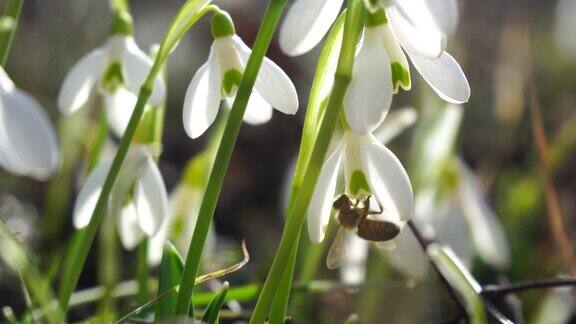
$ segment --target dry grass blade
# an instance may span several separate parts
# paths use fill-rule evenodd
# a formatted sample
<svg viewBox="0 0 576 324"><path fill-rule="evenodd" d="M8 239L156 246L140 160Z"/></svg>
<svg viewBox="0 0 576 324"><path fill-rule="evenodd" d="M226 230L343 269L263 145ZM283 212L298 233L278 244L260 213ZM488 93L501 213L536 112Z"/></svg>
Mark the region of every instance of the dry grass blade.
<svg viewBox="0 0 576 324"><path fill-rule="evenodd" d="M243 259L239 262L226 268L205 274L200 276L195 279L195 285L200 284L208 280L217 278L231 273L239 270L245 265L249 262L250 258L244 239L241 244L243 255ZM118 320L116 323L122 323L130 319L139 314L150 307L170 293L178 290L179 286L176 286L171 289L166 290L166 291L142 305L132 311Z"/></svg>
<svg viewBox="0 0 576 324"><path fill-rule="evenodd" d="M538 159L539 170L544 189L545 198L550 224L555 241L559 248L564 262L568 270L571 275L576 275L576 258L564 224L562 211L560 207L558 196L550 175L550 168L548 150L548 146L543 124L537 90L534 80L532 78L529 94L529 105L531 116L531 123L533 131L533 137Z"/></svg>

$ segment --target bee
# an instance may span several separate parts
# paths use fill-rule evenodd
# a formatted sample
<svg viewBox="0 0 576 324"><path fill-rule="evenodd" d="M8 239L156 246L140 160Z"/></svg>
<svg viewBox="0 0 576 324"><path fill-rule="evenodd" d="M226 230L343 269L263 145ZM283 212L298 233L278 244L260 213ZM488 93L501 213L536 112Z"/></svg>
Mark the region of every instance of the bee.
<svg viewBox="0 0 576 324"><path fill-rule="evenodd" d="M337 196L333 203L333 207L337 212L337 218L339 225L336 236L327 256L327 267L330 269L338 268L341 264L345 251L345 236L347 231L352 231L356 230L356 235L363 239L374 242L383 242L388 241L396 237L400 231L400 227L392 222L376 220L369 218L369 215L377 215L383 212L382 206L378 203L380 211L370 211L370 200L371 196L361 199L353 199L344 194Z"/></svg>

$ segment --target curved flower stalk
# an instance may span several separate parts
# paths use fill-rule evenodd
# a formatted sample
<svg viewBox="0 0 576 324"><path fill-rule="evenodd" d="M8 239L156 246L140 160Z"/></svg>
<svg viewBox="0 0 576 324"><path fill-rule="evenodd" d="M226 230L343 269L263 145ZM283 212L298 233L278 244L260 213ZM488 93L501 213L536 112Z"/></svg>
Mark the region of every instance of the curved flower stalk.
<svg viewBox="0 0 576 324"><path fill-rule="evenodd" d="M400 87L408 91L411 87L410 72L407 55L422 76L443 100L454 103L462 103L468 101L470 94L470 87L461 68L451 55L444 51L447 36L453 33L458 19L456 2L452 0L441 2L430 0L406 1L393 0L381 5L370 6L374 11L369 14L363 34L363 41L357 55L351 83L346 95L344 104L347 119L352 129L359 133L364 133L372 130L380 124L385 117L393 97ZM299 55L309 50L318 43L334 20L340 9L342 1L310 0L299 0L293 4L282 26L280 40L281 47L288 55Z"/></svg>
<svg viewBox="0 0 576 324"><path fill-rule="evenodd" d="M6 170L16 175L27 176L39 180L45 180L56 171L60 163L61 156L59 146L54 129L48 117L38 102L26 93L17 88L1 66L0 69L0 165Z"/></svg>
<svg viewBox="0 0 576 324"><path fill-rule="evenodd" d="M71 69L66 76L60 90L58 98L58 106L63 114L72 114L85 105L94 89L102 96L108 122L112 131L121 138L127 126L137 100L140 87L144 82L152 66L152 61L149 56L140 49L131 34L131 30L125 31L124 30L112 34L102 47L92 50L81 58ZM165 84L163 79L160 75L154 82L153 90L147 107L158 107L162 105L165 99Z"/></svg>
<svg viewBox="0 0 576 324"><path fill-rule="evenodd" d="M192 138L196 138L202 135L215 120L222 100L227 102L228 107L232 107L245 68L252 51L235 33L233 22L226 12L222 11L214 14L212 21L212 32L214 40L207 62L196 72L187 90L183 110L183 121L186 132ZM255 86L247 105L244 121L251 124L261 124L267 122L272 117L272 107L286 114L296 114L298 107L298 98L294 85L284 71L268 58L264 58L261 68L256 79Z"/></svg>
<svg viewBox="0 0 576 324"><path fill-rule="evenodd" d="M167 194L161 174L148 149L143 147L136 147L131 152L123 168L118 182L114 188L113 194L108 206L108 213L116 217L119 235L123 246L129 250L133 250L145 236L153 237L161 230L164 220L168 216ZM110 167L110 163L104 162L94 169L87 178L81 188L74 207L73 224L78 229L86 227L89 223L97 200Z"/></svg>
<svg viewBox="0 0 576 324"><path fill-rule="evenodd" d="M332 209L332 205L336 192L336 187L338 172L342 167L345 177L345 193L350 197L356 199L363 199L372 195L383 208L384 212L373 218L394 223L401 227L404 221L411 218L412 214L413 200L411 184L407 174L402 165L395 155L383 145L370 133L359 135L353 132L346 131L341 142L335 152L327 159L322 167L308 210L308 229L310 237L313 243L319 243L323 241L326 229Z"/></svg>

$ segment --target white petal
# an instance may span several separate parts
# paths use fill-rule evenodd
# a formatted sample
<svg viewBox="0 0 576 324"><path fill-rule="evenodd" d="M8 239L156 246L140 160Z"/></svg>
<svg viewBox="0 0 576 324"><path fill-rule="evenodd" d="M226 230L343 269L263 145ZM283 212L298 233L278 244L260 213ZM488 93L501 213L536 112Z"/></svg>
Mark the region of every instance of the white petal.
<svg viewBox="0 0 576 324"><path fill-rule="evenodd" d="M386 51L379 40L375 30L367 29L362 47L356 58L351 82L345 95L344 104L346 118L350 126L356 133L363 134L374 130L382 121L386 115L391 105L393 94L393 90L391 68Z"/></svg>
<svg viewBox="0 0 576 324"><path fill-rule="evenodd" d="M147 259L150 266L155 266L160 264L163 252L164 247L168 239L169 233L170 228L172 224L172 220L170 216L167 216L162 224L160 229L156 235L152 236L149 241L147 255Z"/></svg>
<svg viewBox="0 0 576 324"><path fill-rule="evenodd" d="M405 228L400 233L394 240L396 244L396 248L387 250L385 252L391 265L408 277L418 280L422 280L426 278L429 269L428 260L413 233L409 229Z"/></svg>
<svg viewBox="0 0 576 324"><path fill-rule="evenodd" d="M411 126L416 122L417 118L417 113L414 108L408 107L410 108L403 108L389 113L384 121L381 126L376 129L373 134L381 143L386 144L400 134L407 128Z"/></svg>
<svg viewBox="0 0 576 324"><path fill-rule="evenodd" d="M468 102L470 95L470 87L465 75L457 61L447 52L443 52L441 56L436 59L427 59L414 55L409 55L411 60L415 67L427 82L441 98L449 102L458 104Z"/></svg>
<svg viewBox="0 0 576 324"><path fill-rule="evenodd" d="M212 51L207 62L196 72L187 90L183 110L183 121L186 132L193 139L198 137L203 134L206 130L214 121L218 112L221 99L221 91L220 87L221 79L218 62Z"/></svg>
<svg viewBox="0 0 576 324"><path fill-rule="evenodd" d="M456 0L425 0L428 8L431 13L434 20L438 28L445 34L449 36L454 33L456 29L458 24L459 16L458 4Z"/></svg>
<svg viewBox="0 0 576 324"><path fill-rule="evenodd" d="M384 211L384 215L389 221L398 222L411 219L413 211L413 194L411 184L407 174L401 163L391 151L374 139L374 142L365 144L362 155L363 165L366 172L369 183L374 194L383 207Z"/></svg>
<svg viewBox="0 0 576 324"><path fill-rule="evenodd" d="M120 86L113 94L103 93L104 105L106 112L107 121L111 129L118 137L122 137L128 124L138 98L131 92Z"/></svg>
<svg viewBox="0 0 576 324"><path fill-rule="evenodd" d="M138 215L138 221L141 228L147 235L151 236L157 233L161 226L164 219L168 215L167 210L167 194L164 182L156 164L151 157L148 157L141 167L139 175L135 185L134 198Z"/></svg>
<svg viewBox="0 0 576 324"><path fill-rule="evenodd" d="M136 208L133 202L130 202L122 208L117 218L118 224L118 230L120 239L122 244L125 249L130 250L134 249L138 244L144 236L144 234L141 229L138 223L138 217L137 213Z"/></svg>
<svg viewBox="0 0 576 324"><path fill-rule="evenodd" d="M249 99L245 113L243 119L246 122L253 125L257 125L262 124L267 122L271 119L272 115L272 108L262 97L256 89L254 89ZM230 106L232 103L230 101Z"/></svg>
<svg viewBox="0 0 576 324"><path fill-rule="evenodd" d="M468 221L470 230L472 234L472 239L481 258L488 263L499 268L506 268L509 263L509 248L506 236L503 228L493 210L488 206L482 190L475 176L461 160L459 163L460 177L460 185L459 194L464 214Z"/></svg>
<svg viewBox="0 0 576 324"><path fill-rule="evenodd" d="M408 15L415 15L415 12L423 12L420 5L417 10L403 8L398 6L398 3L412 3L412 1L396 1L394 5L388 7L387 11L390 23L397 39L401 46L410 54L418 55L427 58L436 58L440 56L444 48L445 36L439 29L427 24L417 25ZM418 20L419 24L422 21Z"/></svg>
<svg viewBox="0 0 576 324"><path fill-rule="evenodd" d="M60 151L55 132L48 117L40 105L30 96L14 87L8 91L0 91L0 164L9 171L19 175L29 176L39 180L45 180L58 168L60 161Z"/></svg>
<svg viewBox="0 0 576 324"><path fill-rule="evenodd" d="M312 243L319 243L323 241L326 228L329 222L336 188L337 178L342 155L342 144L340 144L338 149L326 160L321 170L308 208L307 215L308 232Z"/></svg>
<svg viewBox="0 0 576 324"><path fill-rule="evenodd" d="M344 0L296 0L289 9L287 14L280 28L279 39L280 46L283 52L291 56L297 56L305 53L309 51L317 45L328 31L337 17Z"/></svg>
<svg viewBox="0 0 576 324"><path fill-rule="evenodd" d="M101 74L105 68L106 60L106 52L102 49L96 49L83 56L71 69L66 76L60 90L58 98L58 108L65 114L71 114L83 106L88 99L93 87L99 80Z"/></svg>
<svg viewBox="0 0 576 324"><path fill-rule="evenodd" d="M353 285L358 285L364 283L366 274L366 262L369 249L369 245L368 241L362 239L355 235L348 234L346 237L346 247L343 260L340 266L340 278L344 284Z"/></svg>
<svg viewBox="0 0 576 324"><path fill-rule="evenodd" d="M255 88L266 101L274 108L286 114L296 114L299 105L297 93L294 85L290 79L282 69L272 61L265 57L263 61L255 83ZM250 48L237 36L232 36L232 40L244 65L246 65L251 53Z"/></svg>
<svg viewBox="0 0 576 324"><path fill-rule="evenodd" d="M428 210L426 215L431 223L435 231L437 240L442 243L451 247L467 269L471 269L472 262L474 258L474 247L470 239L470 232L466 223L466 220L454 197L450 197L434 210Z"/></svg>
<svg viewBox="0 0 576 324"><path fill-rule="evenodd" d="M73 223L76 229L83 228L89 224L106 177L109 171L110 163L102 163L92 171L87 178L81 188L76 199L73 215Z"/></svg>
<svg viewBox="0 0 576 324"><path fill-rule="evenodd" d="M123 74L126 79L126 83L132 92L137 95L139 92L141 86L147 78L153 63L149 56L139 48L132 37L128 36L124 38L124 49L122 57L122 62ZM164 104L166 91L163 76L159 75L154 82L153 89L149 102L150 106L160 106Z"/></svg>

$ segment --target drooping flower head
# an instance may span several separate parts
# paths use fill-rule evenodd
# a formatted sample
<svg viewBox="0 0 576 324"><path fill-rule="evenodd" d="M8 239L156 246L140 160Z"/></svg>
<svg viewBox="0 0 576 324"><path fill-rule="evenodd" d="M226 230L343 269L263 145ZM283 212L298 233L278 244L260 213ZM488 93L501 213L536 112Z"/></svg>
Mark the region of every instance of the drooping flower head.
<svg viewBox="0 0 576 324"><path fill-rule="evenodd" d="M108 122L111 128L118 136L122 136L134 108L140 88L144 82L152 66L152 60L137 45L132 35L131 18L125 15L119 14L114 21L124 21L125 28L116 28L103 46L88 53L75 64L68 73L62 85L58 98L58 107L65 114L71 114L84 106L95 88L102 96ZM161 106L165 99L165 86L164 81L160 75L155 81L148 106L155 107Z"/></svg>
<svg viewBox="0 0 576 324"><path fill-rule="evenodd" d="M187 91L183 109L183 117L184 127L188 135L192 138L196 138L203 134L216 118L221 101L226 100L228 107L232 105L245 68L252 50L236 35L233 23L229 15L224 12L217 12L212 19L212 32L214 40L207 62L199 68L192 80ZM298 100L295 88L291 81L284 71L268 58L264 58L245 112L244 121L253 124L260 124L268 121L271 117L273 108L288 114L295 114L298 108Z"/></svg>
<svg viewBox="0 0 576 324"><path fill-rule="evenodd" d="M365 133L374 130L386 116L393 96L401 88L408 91L411 87L410 69L407 56L421 75L441 98L451 103L463 103L469 99L470 89L466 78L458 63L444 50L447 37L454 32L458 17L456 1L415 0L411 1L391 0L389 1L365 1L369 11L366 19L361 44L355 61L352 79L344 100L345 114L351 128L358 133ZM342 5L342 1L312 0L297 0L291 7L281 28L280 37L281 48L289 55L300 55L311 49L320 41L335 19Z"/></svg>
<svg viewBox="0 0 576 324"><path fill-rule="evenodd" d="M364 199L371 196L382 206L383 212L377 215L373 215L375 219L393 223L401 227L404 221L411 218L413 205L412 188L407 174L401 163L392 152L382 144L370 133L359 135L351 131L346 131L341 142L335 151L326 161L322 167L308 210L308 230L312 242L319 243L323 241L326 228L328 224L336 191L338 173L343 168L345 179L345 193L352 199Z"/></svg>
<svg viewBox="0 0 576 324"><path fill-rule="evenodd" d="M119 181L115 184L108 207L108 213L117 219L119 236L124 247L129 250L134 249L144 236L152 237L159 232L168 213L167 192L161 175L157 165L153 159L149 148L143 147L134 147L129 153L128 157L120 172ZM98 199L111 165L109 162L104 162L94 169L88 176L81 188L74 206L73 223L76 228L84 228L89 224Z"/></svg>
<svg viewBox="0 0 576 324"><path fill-rule="evenodd" d="M38 180L45 180L56 171L60 163L60 151L55 132L46 113L36 100L16 87L4 70L0 66L0 166L13 174L31 177Z"/></svg>

